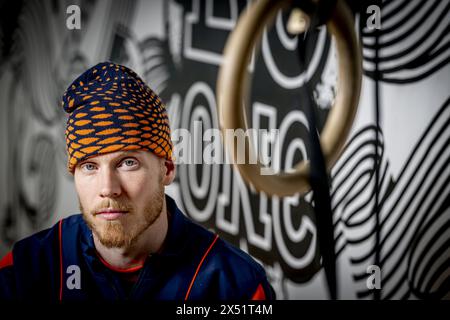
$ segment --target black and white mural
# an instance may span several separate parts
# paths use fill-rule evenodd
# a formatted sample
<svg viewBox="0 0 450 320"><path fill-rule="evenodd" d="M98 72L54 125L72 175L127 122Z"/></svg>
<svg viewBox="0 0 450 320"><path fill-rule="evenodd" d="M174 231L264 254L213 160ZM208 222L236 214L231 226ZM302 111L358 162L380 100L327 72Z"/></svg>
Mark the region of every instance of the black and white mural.
<svg viewBox="0 0 450 320"><path fill-rule="evenodd" d="M337 299L450 299L450 124L450 1L396 0L374 1L347 1L355 16L355 27L362 46L364 72L358 113L343 152L330 174L336 261ZM76 196L71 175L67 173L64 135L65 115L58 102L66 87L79 73L100 61L110 60L130 67L138 72L167 104L175 146L179 140L177 132L184 129L194 132L194 122L200 121L203 129L219 128L215 89L224 46L240 15L253 1L249 0L67 1L0 1L0 142L0 255L5 254L15 241L55 223L63 217L78 212ZM225 239L248 252L264 266L279 299L329 299L317 236L317 215L311 194L283 198L269 197L247 185L230 164L200 164L178 164L177 180L167 191L192 219L212 229ZM303 36L293 36L285 29L290 10L277 13L273 26L266 28L248 67L253 80L247 109L250 126L257 129L279 129L282 155L278 168L289 171L298 161L310 159L307 118L297 95L308 86L313 92L318 130L323 127L337 91L337 68L334 41L323 26L308 32L308 46L304 51L306 63L299 63L297 50L307 42ZM80 8L80 29L69 28L67 22L73 3ZM372 17L370 8L377 8L381 26L368 28ZM380 290L371 286L374 275L379 276ZM200 135L194 144L203 144Z"/></svg>

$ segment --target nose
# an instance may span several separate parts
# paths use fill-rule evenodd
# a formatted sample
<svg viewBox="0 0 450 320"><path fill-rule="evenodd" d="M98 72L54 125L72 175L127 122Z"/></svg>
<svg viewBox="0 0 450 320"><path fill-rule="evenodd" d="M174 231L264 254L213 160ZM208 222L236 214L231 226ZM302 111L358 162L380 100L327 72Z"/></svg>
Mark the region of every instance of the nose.
<svg viewBox="0 0 450 320"><path fill-rule="evenodd" d="M106 197L111 198L115 198L120 196L122 191L121 184L119 177L113 172L115 171L110 169L106 169L101 173L101 177L100 196L106 198Z"/></svg>

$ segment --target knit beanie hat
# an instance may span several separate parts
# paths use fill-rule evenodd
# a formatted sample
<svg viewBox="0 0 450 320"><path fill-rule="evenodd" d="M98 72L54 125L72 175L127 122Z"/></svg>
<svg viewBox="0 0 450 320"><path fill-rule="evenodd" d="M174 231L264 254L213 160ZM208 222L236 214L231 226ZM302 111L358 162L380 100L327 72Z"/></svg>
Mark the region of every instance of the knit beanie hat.
<svg viewBox="0 0 450 320"><path fill-rule="evenodd" d="M69 115L67 122L65 135L68 155L68 170L73 173L77 163L91 157L121 150L145 150L153 152L157 156L172 160L172 144L168 119L165 107L158 96L149 88L135 72L126 67L108 62L98 64L81 74L67 89L62 98L62 106Z"/></svg>

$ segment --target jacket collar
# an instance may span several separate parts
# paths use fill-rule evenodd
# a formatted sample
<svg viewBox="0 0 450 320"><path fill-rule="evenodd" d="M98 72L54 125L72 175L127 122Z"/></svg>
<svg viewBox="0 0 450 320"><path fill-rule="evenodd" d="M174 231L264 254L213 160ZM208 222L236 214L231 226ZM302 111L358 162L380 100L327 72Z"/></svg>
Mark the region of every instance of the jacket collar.
<svg viewBox="0 0 450 320"><path fill-rule="evenodd" d="M162 257L174 257L181 256L185 252L185 248L187 244L187 239L188 233L187 231L188 221L181 210L177 206L174 200L166 194L166 202L169 221L168 231L163 246L162 250L154 255Z"/></svg>

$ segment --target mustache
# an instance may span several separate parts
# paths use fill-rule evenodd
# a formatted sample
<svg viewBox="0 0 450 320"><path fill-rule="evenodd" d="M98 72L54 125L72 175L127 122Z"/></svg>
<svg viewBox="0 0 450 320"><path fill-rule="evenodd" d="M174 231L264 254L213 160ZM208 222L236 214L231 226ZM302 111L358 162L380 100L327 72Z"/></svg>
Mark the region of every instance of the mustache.
<svg viewBox="0 0 450 320"><path fill-rule="evenodd" d="M126 199L109 199L109 198L102 201L93 208L90 213L94 215L103 210L107 208L116 210L121 211L127 211L132 214L134 208L133 207L131 203Z"/></svg>

